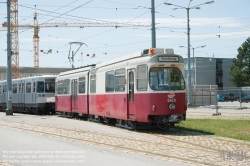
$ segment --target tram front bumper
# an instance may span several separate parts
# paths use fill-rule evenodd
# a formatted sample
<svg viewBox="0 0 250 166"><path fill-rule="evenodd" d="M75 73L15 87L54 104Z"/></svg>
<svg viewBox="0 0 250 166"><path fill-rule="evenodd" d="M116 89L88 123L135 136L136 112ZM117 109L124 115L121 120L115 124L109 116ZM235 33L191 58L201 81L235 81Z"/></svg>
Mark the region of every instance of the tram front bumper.
<svg viewBox="0 0 250 166"><path fill-rule="evenodd" d="M169 122L174 123L178 123L184 120L184 116L181 114L174 114L169 117Z"/></svg>

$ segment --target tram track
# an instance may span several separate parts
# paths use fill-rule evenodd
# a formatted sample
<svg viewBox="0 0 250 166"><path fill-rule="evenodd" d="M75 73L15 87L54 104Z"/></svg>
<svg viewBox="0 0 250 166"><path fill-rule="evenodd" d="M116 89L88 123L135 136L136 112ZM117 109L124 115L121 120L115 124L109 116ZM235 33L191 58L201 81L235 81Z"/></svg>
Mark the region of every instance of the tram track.
<svg viewBox="0 0 250 166"><path fill-rule="evenodd" d="M243 143L233 142L229 139L227 140L219 138L218 138L215 136L214 135L212 139L210 135L202 135L202 140L201 137L198 135L190 135L184 134L186 135L180 135L179 138L175 136L176 137L172 137L172 135L165 135L149 134L145 134L152 137L153 137L157 139L161 139L162 141L166 140L170 140L181 143L188 144L198 147L215 151L219 151L226 150L222 147L221 146L229 143L232 148L230 149L236 149L238 146L243 144ZM244 146L245 148L250 149L250 143L244 143ZM182 138L187 138L185 139L180 139Z"/></svg>
<svg viewBox="0 0 250 166"><path fill-rule="evenodd" d="M76 130L60 128L48 126L36 125L21 122L17 122L1 121L0 124L2 126L10 127L16 129L20 129L25 131L38 133L46 136L50 136L64 139L72 141L77 141L85 143L92 145L100 146L116 150L120 150L124 152L136 153L147 156L165 160L172 159L179 161L184 161L190 163L203 164L207 164L211 165L216 160L217 165L224 165L218 160L219 156L219 149L215 148L209 148L206 146L201 146L196 144L189 141L181 141L177 139L169 137L161 136L158 135L144 134L152 138L156 138L155 141L142 139L123 137L118 136L109 134L104 134L95 132L91 132L82 130Z"/></svg>
<svg viewBox="0 0 250 166"><path fill-rule="evenodd" d="M34 132L40 134L52 136L69 140L74 140L82 142L86 142L88 144L93 145L97 145L101 146L106 147L117 150L118 149L125 150L125 152L131 152L136 153L143 154L147 156L155 157L159 157L170 158L179 160L183 161L187 161L191 163L197 163L197 161L186 158L177 157L177 156L170 155L154 152L147 150L142 150L134 148L126 147L119 145L115 145L111 143L105 143L105 141L95 141L92 139L86 139L69 136L61 134L57 134L49 132L31 129L25 128L24 124L25 125L29 125L31 124L23 123L18 123L22 125L18 126L16 126L5 124L4 125L1 121L0 125L2 126L9 127L16 129L20 129L25 131ZM141 144L146 142L149 143L153 143L151 142L143 141L143 142L140 140L126 139L127 140L140 141ZM91 134L96 136L96 133L91 133ZM122 140L125 138L120 137L121 141ZM103 136L103 134L99 134L99 136ZM203 164L202 162L198 162L198 163ZM12 121L8 123L12 123L13 125ZM85 132L83 133L87 133L89 132ZM15 123L18 124L16 121Z"/></svg>

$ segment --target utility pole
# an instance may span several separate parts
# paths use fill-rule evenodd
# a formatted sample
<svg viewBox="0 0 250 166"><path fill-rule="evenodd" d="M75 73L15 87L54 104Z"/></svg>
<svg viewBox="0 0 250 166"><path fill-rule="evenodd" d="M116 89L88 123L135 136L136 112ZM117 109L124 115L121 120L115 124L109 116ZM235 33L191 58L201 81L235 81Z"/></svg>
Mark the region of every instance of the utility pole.
<svg viewBox="0 0 250 166"><path fill-rule="evenodd" d="M188 66L188 104L191 105L192 105L192 95L191 82L191 78L190 63L190 32L189 17L189 12L190 8L188 6L187 11L187 28L188 44L188 64L187 62Z"/></svg>
<svg viewBox="0 0 250 166"><path fill-rule="evenodd" d="M154 0L151 0L151 13L152 17L151 15L152 23L152 35L151 33L152 39L152 48L156 48L156 39L155 24L155 9Z"/></svg>
<svg viewBox="0 0 250 166"><path fill-rule="evenodd" d="M7 78L7 104L6 115L13 115L12 104L12 80L11 59L11 51L12 53L11 46L11 42L10 23L10 2L11 4L10 0L7 0L7 20L8 24L7 41L7 68L6 72Z"/></svg>
<svg viewBox="0 0 250 166"><path fill-rule="evenodd" d="M188 83L188 105L192 105L192 101L191 80L190 63L190 35L189 14L190 9L200 9L199 5L200 6L206 4L210 4L215 2L213 1L211 1L204 3L191 7L190 6L190 2L191 4L192 0L190 0L188 7L184 7L182 6L176 5L169 3L163 3L166 5L170 5L175 6L178 8L173 8L173 10L180 9L186 9L187 11L187 32L188 42L187 40L188 46L187 44L188 52L188 59L187 57L188 71L187 77Z"/></svg>

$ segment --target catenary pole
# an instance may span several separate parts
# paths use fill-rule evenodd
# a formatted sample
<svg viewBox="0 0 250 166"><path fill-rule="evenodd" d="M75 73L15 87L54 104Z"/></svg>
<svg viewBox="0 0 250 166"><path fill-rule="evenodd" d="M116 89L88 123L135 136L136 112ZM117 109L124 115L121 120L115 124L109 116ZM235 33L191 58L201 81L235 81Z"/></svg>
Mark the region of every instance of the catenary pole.
<svg viewBox="0 0 250 166"><path fill-rule="evenodd" d="M7 37L7 68L6 72L7 78L7 102L6 115L13 115L12 104L12 79L11 62L11 41L10 24L10 0L7 0L7 19L8 25L7 30L8 28Z"/></svg>
<svg viewBox="0 0 250 166"><path fill-rule="evenodd" d="M187 58L188 70L187 78L188 84L188 104L191 105L192 105L192 94L191 83L191 79L190 62L190 34L189 17L189 10L192 9L200 9L200 7L201 5L214 3L214 1L211 1L207 2L194 6L190 7L190 2L191 4L192 0L190 0L189 4L187 8L182 6L176 5L169 3L165 2L164 4L166 5L170 5L178 7L173 9L173 10L180 9L186 9L187 11L187 29L188 43L188 47L187 45L188 51L188 60Z"/></svg>
<svg viewBox="0 0 250 166"><path fill-rule="evenodd" d="M155 9L154 0L151 0L151 13L152 17L151 15L152 23L152 35L151 33L152 41L152 48L156 48L156 39L155 24Z"/></svg>
<svg viewBox="0 0 250 166"><path fill-rule="evenodd" d="M190 8L186 8L187 10L187 23L188 21L187 28L188 44L187 49L188 47L188 60L187 58L188 64L188 104L192 105L192 95L191 91L192 93L191 84L191 78L190 63L190 32L189 17L189 12Z"/></svg>

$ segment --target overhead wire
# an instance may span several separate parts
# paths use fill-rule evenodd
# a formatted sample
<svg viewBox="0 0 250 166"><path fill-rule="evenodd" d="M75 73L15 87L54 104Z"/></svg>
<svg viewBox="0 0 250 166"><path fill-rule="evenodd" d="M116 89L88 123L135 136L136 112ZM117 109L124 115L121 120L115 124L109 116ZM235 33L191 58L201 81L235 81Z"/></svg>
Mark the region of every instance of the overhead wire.
<svg viewBox="0 0 250 166"><path fill-rule="evenodd" d="M148 10L148 12L149 12L149 11ZM104 33L105 33L105 32L104 31ZM149 39L149 41L150 41L150 40Z"/></svg>
<svg viewBox="0 0 250 166"><path fill-rule="evenodd" d="M92 21L96 21L110 23L114 23L114 22L103 20L90 18L78 16L73 15L65 14L54 12L53 12L46 10L41 9L37 9L37 10L45 12L49 12L50 13L62 15L71 17L76 18L84 19ZM22 5L18 5L25 8L35 9L33 7L29 7Z"/></svg>
<svg viewBox="0 0 250 166"><path fill-rule="evenodd" d="M83 4L68 11L59 15L60 16L57 16L47 21L42 23L43 24L53 20L61 16L73 11L81 7L82 6L83 6L91 2L92 1L94 0L89 0L88 2L84 3ZM75 0L77 1L79 0Z"/></svg>
<svg viewBox="0 0 250 166"><path fill-rule="evenodd" d="M86 38L78 40L79 41L85 40L93 37L99 36L99 35L107 33L111 31L116 30L116 29L117 28L113 29L100 33ZM128 23L143 15L145 14L149 12L148 11L142 14L142 15L138 16L135 18L127 22ZM62 47L58 47L60 48L64 47L63 45ZM105 1L107 0L102 0Z"/></svg>

